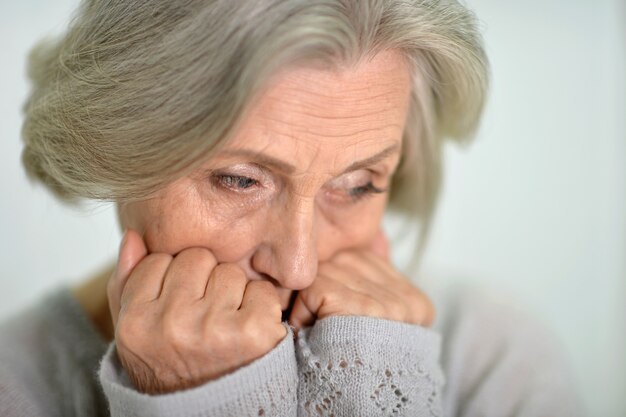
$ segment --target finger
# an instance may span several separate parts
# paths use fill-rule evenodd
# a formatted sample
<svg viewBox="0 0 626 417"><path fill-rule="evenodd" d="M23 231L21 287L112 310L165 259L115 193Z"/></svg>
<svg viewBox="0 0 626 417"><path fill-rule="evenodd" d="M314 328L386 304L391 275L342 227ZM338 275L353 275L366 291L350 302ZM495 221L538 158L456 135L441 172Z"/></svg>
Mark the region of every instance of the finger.
<svg viewBox="0 0 626 417"><path fill-rule="evenodd" d="M141 260L133 270L127 281L121 296L121 308L131 304L144 304L158 299L161 292L163 280L173 259L171 255L164 253L151 253Z"/></svg>
<svg viewBox="0 0 626 417"><path fill-rule="evenodd" d="M368 275L372 274L367 265L361 265L362 262L354 264L354 262L348 263L344 260L345 264L337 262L327 262L319 266L318 274L319 276L338 282L353 291L364 292L378 287L375 280L370 279Z"/></svg>
<svg viewBox="0 0 626 417"><path fill-rule="evenodd" d="M297 296L293 304L290 316L288 321L290 325L294 327L296 331L308 326L312 326L314 324L316 317L313 311L309 309L301 296L302 291L300 291Z"/></svg>
<svg viewBox="0 0 626 417"><path fill-rule="evenodd" d="M390 258L390 246L389 241L384 231L381 227L375 237L370 244L369 249L375 254L385 260L389 262Z"/></svg>
<svg viewBox="0 0 626 417"><path fill-rule="evenodd" d="M436 315L435 314L435 310L433 306L432 308L426 309L425 317L422 323L423 328L424 327L431 327L433 324L435 320Z"/></svg>
<svg viewBox="0 0 626 417"><path fill-rule="evenodd" d="M289 321L290 324L299 329L305 326L312 325L316 319L332 315L342 310L342 305L345 299L341 296L351 291L346 285L322 273L324 271L320 270L313 284L305 289L299 291L293 306Z"/></svg>
<svg viewBox="0 0 626 417"><path fill-rule="evenodd" d="M207 304L210 308L218 310L235 311L241 307L244 292L248 281L244 271L235 264L225 263L217 265L211 272L205 289L204 298Z"/></svg>
<svg viewBox="0 0 626 417"><path fill-rule="evenodd" d="M128 228L124 234L120 246L117 265L107 284L107 295L109 303L109 307L114 325L116 324L121 304L121 297L128 279L132 271L135 267L147 254L147 249L140 235L135 230Z"/></svg>
<svg viewBox="0 0 626 417"><path fill-rule="evenodd" d="M352 263L354 268L358 268L367 276L374 281L387 286L390 282L394 282L400 285L402 289L408 282L407 278L395 268L389 259L384 259L370 251L350 251L345 260L338 258L338 260L344 263Z"/></svg>
<svg viewBox="0 0 626 417"><path fill-rule="evenodd" d="M355 295L361 296L379 301L382 305L389 305L396 304L398 299L404 297L400 289L395 285L389 285L388 278L376 268L374 268L361 259L355 257L352 265L344 266L337 265L333 263L326 263L321 266L318 274L323 277L328 277L330 281L341 284Z"/></svg>
<svg viewBox="0 0 626 417"><path fill-rule="evenodd" d="M252 280L247 282L240 309L243 312L254 315L265 314L277 319L280 323L282 316L282 312L280 302L277 291L271 282L263 280Z"/></svg>
<svg viewBox="0 0 626 417"><path fill-rule="evenodd" d="M436 316L436 310L434 304L430 298L424 294L425 293L420 292L421 298L420 296L421 301L420 305L422 306L420 317L416 320L417 324L421 325L425 327L431 327L435 320Z"/></svg>
<svg viewBox="0 0 626 417"><path fill-rule="evenodd" d="M365 278L380 285L385 285L389 279L387 276L392 272L387 269L382 268L378 263L386 262L377 256L373 256L371 252L359 251L346 251L338 254L321 268L339 268L344 270L350 275L345 278L355 277L353 279Z"/></svg>
<svg viewBox="0 0 626 417"><path fill-rule="evenodd" d="M177 254L171 263L163 280L162 290L159 298L169 304L182 304L187 305L204 297L205 291L211 272L218 263L212 253L206 248L195 247L186 249Z"/></svg>

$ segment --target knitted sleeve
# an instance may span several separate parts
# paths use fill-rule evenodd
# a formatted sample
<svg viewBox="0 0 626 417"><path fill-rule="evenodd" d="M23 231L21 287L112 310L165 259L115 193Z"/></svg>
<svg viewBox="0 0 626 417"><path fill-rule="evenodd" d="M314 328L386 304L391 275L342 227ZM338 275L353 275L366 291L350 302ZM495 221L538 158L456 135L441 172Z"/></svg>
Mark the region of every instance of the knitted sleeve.
<svg viewBox="0 0 626 417"><path fill-rule="evenodd" d="M42 417L47 414L41 408L36 399L32 398L32 394L28 387L24 387L19 380L8 375L0 371L0 416L5 417L19 417L23 416Z"/></svg>
<svg viewBox="0 0 626 417"><path fill-rule="evenodd" d="M447 300L454 308L450 315L442 324L443 334L447 335L441 359L448 381L444 395L445 415L451 417L495 417L506 416L529 417L580 417L588 414L582 401L579 389L567 359L567 350L550 326L498 294L484 294L477 290L457 289L457 293Z"/></svg>
<svg viewBox="0 0 626 417"><path fill-rule="evenodd" d="M438 361L441 340L439 334L420 326L382 319L358 316L334 316L317 321L314 326L300 330L296 347L300 384L298 388L298 416L378 416L401 415L417 417L442 415L441 391L444 380Z"/></svg>
<svg viewBox="0 0 626 417"><path fill-rule="evenodd" d="M297 367L294 350L293 333L290 328L288 334L275 348L260 358L230 374L190 389L162 395L150 395L138 392L132 385L116 354L114 342L111 344L101 363L99 377L110 407L111 417L157 417L161 416L176 417L192 416L197 417L207 416L217 417L266 416L295 417L297 405L296 389L298 382Z"/></svg>

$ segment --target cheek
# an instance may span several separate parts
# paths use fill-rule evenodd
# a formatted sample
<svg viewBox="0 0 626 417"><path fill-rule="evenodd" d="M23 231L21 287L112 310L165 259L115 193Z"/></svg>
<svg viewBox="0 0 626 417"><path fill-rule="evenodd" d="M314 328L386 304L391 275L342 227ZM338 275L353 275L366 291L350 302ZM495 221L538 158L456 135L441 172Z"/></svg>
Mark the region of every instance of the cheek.
<svg viewBox="0 0 626 417"><path fill-rule="evenodd" d="M337 252L343 250L363 248L367 248L377 235L381 227L382 218L386 207L386 201L382 196L373 197L373 201L365 201L360 203L361 205L356 207L351 210L331 212L326 211L324 215L318 238L318 251L320 260L330 259Z"/></svg>
<svg viewBox="0 0 626 417"><path fill-rule="evenodd" d="M252 203L216 195L207 196L206 193L187 188L188 192L164 195L160 200L136 203L120 212L121 225L132 227L142 232L149 252L162 252L174 255L188 247L204 247L210 249L220 262L237 262L252 255L256 247L266 239L265 230L269 220L279 208L257 202ZM370 244L378 232L386 205L386 198L382 196L373 196L348 208L344 207L340 208L323 204L319 205L319 218L317 222L317 240L318 256L320 261L330 257L340 250L363 248Z"/></svg>
<svg viewBox="0 0 626 417"><path fill-rule="evenodd" d="M144 238L149 252L161 252L175 255L185 248L196 247L203 247L211 250L220 262L235 262L249 252L255 243L254 226L257 216L250 213L242 215L241 208L235 210L228 204L220 204L219 200L208 202L200 198L195 193L191 192L183 196L164 198L160 207L152 206L144 206L134 217L144 232Z"/></svg>

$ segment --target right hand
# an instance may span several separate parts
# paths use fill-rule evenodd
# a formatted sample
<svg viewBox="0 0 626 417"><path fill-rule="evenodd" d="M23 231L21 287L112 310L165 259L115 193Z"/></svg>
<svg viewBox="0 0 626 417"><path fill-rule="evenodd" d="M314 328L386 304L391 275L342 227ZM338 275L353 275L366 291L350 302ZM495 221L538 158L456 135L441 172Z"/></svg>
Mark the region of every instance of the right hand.
<svg viewBox="0 0 626 417"><path fill-rule="evenodd" d="M287 329L281 322L281 306L277 292L271 282L258 280L248 281L243 270L235 264L226 263L218 264L212 252L207 249L196 247L183 250L174 256L164 253L149 253L140 235L129 228L123 239L116 269L108 283L107 292L115 333L115 340L118 356L131 381L141 393L160 394L193 387L231 372L260 357L275 347L287 335Z"/></svg>

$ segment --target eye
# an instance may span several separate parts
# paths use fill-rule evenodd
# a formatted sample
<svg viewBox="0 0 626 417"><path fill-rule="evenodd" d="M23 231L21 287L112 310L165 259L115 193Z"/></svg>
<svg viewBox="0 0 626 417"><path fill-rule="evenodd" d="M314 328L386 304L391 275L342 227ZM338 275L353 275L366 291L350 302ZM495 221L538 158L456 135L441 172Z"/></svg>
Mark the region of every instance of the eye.
<svg viewBox="0 0 626 417"><path fill-rule="evenodd" d="M365 197L386 192L388 190L375 187L372 182L368 182L368 183L362 186L351 188L348 192L349 196L351 197L354 202L359 201Z"/></svg>
<svg viewBox="0 0 626 417"><path fill-rule="evenodd" d="M252 178L244 176L223 174L217 174L213 177L215 182L218 186L236 191L241 190L245 190L255 186L260 185L258 181Z"/></svg>
<svg viewBox="0 0 626 417"><path fill-rule="evenodd" d="M368 197L386 192L388 188L380 188L374 185L374 181L375 173L367 170L359 170L361 171L352 172L337 178L327 184L325 194L330 201L339 205L356 203Z"/></svg>

